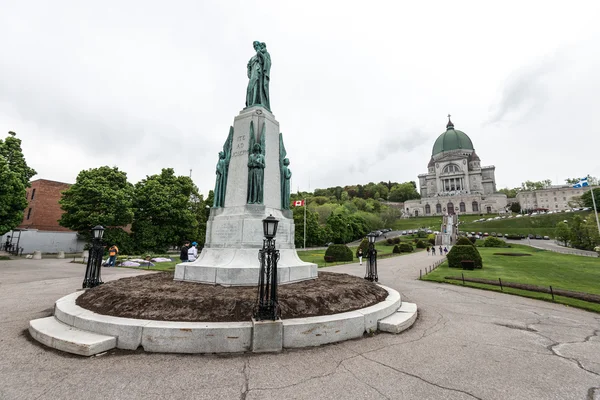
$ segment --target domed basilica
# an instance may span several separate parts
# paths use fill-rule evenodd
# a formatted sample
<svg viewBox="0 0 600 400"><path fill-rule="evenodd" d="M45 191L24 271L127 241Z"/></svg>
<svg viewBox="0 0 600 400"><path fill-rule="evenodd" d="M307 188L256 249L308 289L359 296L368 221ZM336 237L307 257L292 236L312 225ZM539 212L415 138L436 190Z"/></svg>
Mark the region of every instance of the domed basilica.
<svg viewBox="0 0 600 400"><path fill-rule="evenodd" d="M475 150L471 139L463 132L454 128L449 116L446 131L439 136L433 146L431 159L428 164L428 173L418 175L421 196L421 200L409 200L404 203L405 215L412 216L458 214L503 213L507 205L507 198L505 194L496 192L495 166L481 166L481 161Z"/></svg>

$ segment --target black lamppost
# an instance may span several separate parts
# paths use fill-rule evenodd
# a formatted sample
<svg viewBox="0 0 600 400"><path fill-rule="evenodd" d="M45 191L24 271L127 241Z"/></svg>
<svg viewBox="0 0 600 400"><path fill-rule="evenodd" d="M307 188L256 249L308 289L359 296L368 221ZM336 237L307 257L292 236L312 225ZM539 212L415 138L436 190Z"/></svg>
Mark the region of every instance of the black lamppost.
<svg viewBox="0 0 600 400"><path fill-rule="evenodd" d="M366 269L366 273L364 279L374 282L378 282L377 265L377 251L375 248L375 242L376 236L373 234L369 234L367 235L369 242L369 247L367 256Z"/></svg>
<svg viewBox="0 0 600 400"><path fill-rule="evenodd" d="M89 251L89 255L86 270L85 277L83 283L83 288L93 288L103 283L100 276L101 264L104 252L104 249L102 245L102 239L105 228L97 224L92 230L92 246Z"/></svg>
<svg viewBox="0 0 600 400"><path fill-rule="evenodd" d="M279 317L280 311L278 303L277 290L278 281L277 276L277 263L280 257L279 250L275 249L275 238L279 221L271 215L263 220L263 229L264 233L263 246L259 252L260 270L259 274L258 307L254 316L256 320L275 320Z"/></svg>

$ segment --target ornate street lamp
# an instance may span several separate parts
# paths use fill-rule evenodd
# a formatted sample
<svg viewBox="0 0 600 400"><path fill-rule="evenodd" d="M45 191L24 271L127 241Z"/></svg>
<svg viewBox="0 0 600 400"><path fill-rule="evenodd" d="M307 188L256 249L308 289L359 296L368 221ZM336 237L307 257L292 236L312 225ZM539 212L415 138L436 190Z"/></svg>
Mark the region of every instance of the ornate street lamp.
<svg viewBox="0 0 600 400"><path fill-rule="evenodd" d="M369 241L369 247L367 256L366 269L366 273L364 279L374 282L378 282L377 263L377 251L375 248L375 243L376 235L369 233L367 237Z"/></svg>
<svg viewBox="0 0 600 400"><path fill-rule="evenodd" d="M104 252L104 249L102 245L102 239L105 228L97 224L92 230L92 244L89 253L85 276L83 283L83 288L93 288L103 283L100 277L101 264Z"/></svg>
<svg viewBox="0 0 600 400"><path fill-rule="evenodd" d="M278 303L277 290L278 281L277 276L277 265L280 255L279 250L275 249L275 238L279 221L271 215L263 220L263 229L264 233L263 246L259 253L260 267L258 289L258 299L257 310L254 316L256 320L271 320L276 321L279 317L280 311Z"/></svg>

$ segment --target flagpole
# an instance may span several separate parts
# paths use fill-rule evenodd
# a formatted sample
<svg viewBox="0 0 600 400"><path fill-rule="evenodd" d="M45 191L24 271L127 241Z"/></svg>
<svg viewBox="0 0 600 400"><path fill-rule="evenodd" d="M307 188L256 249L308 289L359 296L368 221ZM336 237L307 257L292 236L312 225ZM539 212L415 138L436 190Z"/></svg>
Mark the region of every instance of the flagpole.
<svg viewBox="0 0 600 400"><path fill-rule="evenodd" d="M306 199L304 199L304 250L306 250L306 209L307 205L306 204Z"/></svg>

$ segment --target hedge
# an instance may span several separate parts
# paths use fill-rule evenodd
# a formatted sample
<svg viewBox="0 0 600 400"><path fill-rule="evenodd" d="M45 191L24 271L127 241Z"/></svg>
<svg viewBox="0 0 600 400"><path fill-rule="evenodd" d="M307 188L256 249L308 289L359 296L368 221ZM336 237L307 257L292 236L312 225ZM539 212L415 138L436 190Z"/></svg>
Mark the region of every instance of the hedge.
<svg viewBox="0 0 600 400"><path fill-rule="evenodd" d="M456 245L472 245L473 243L466 237L461 237L456 241Z"/></svg>
<svg viewBox="0 0 600 400"><path fill-rule="evenodd" d="M353 261L353 254L349 247L343 244L333 244L328 247L325 253L325 257L331 257L325 259L328 260L332 258L336 262L341 261ZM332 261L327 261L330 262Z"/></svg>
<svg viewBox="0 0 600 400"><path fill-rule="evenodd" d="M482 268L482 258L477 248L471 245L454 245L447 255L448 264L450 268L462 268L461 260L471 260L475 262L475 268Z"/></svg>
<svg viewBox="0 0 600 400"><path fill-rule="evenodd" d="M424 241L420 240L416 243L416 247L420 249L426 248L428 245Z"/></svg>
<svg viewBox="0 0 600 400"><path fill-rule="evenodd" d="M397 253L401 253L401 251L398 245L395 245L392 251L392 253L399 254Z"/></svg>
<svg viewBox="0 0 600 400"><path fill-rule="evenodd" d="M487 237L484 241L483 246L486 247L506 247L506 243L502 240L495 237Z"/></svg>
<svg viewBox="0 0 600 400"><path fill-rule="evenodd" d="M398 245L400 252L411 252L414 250L412 245L409 243L403 242Z"/></svg>

